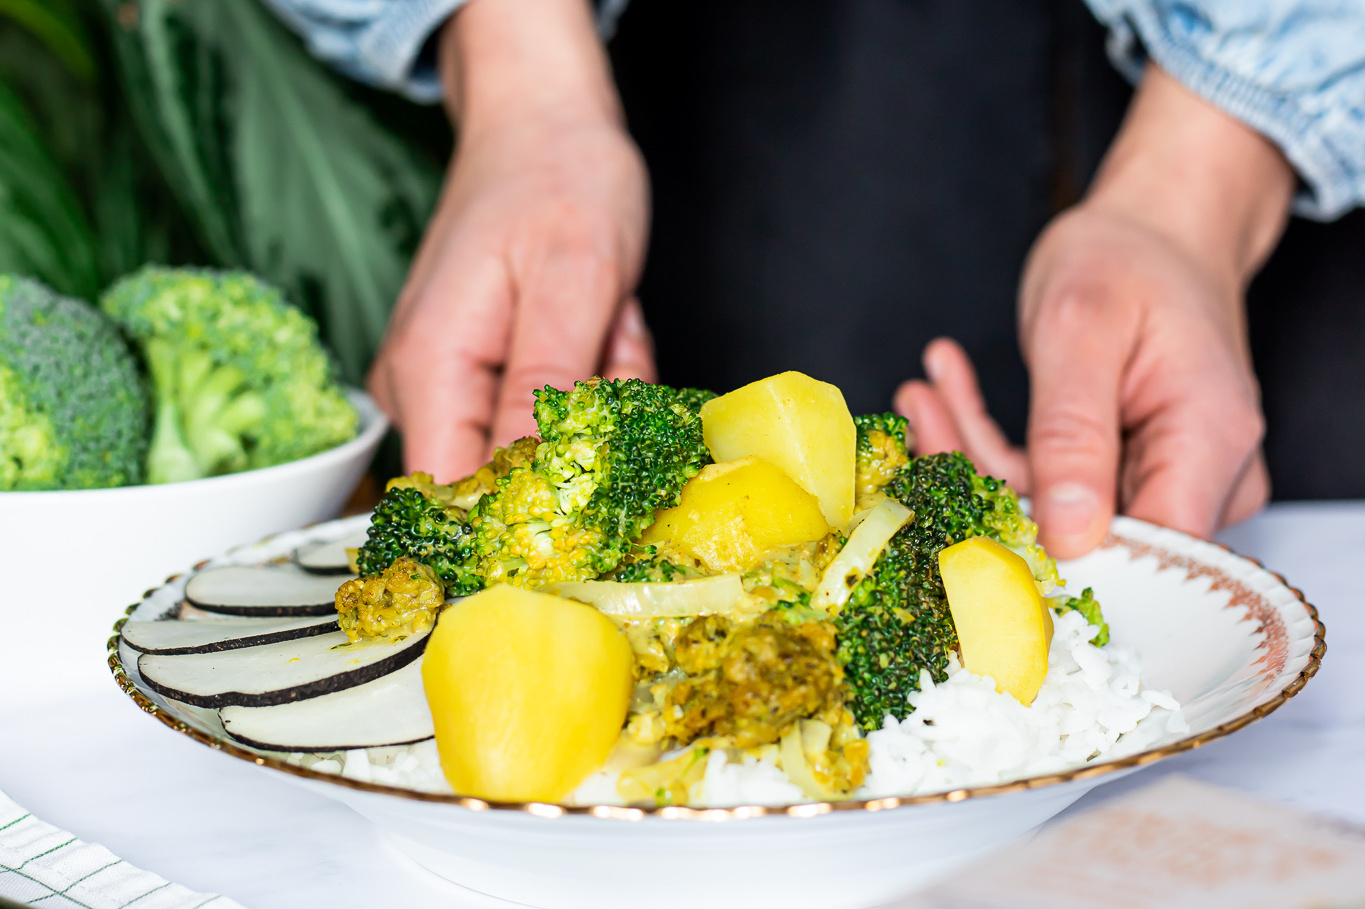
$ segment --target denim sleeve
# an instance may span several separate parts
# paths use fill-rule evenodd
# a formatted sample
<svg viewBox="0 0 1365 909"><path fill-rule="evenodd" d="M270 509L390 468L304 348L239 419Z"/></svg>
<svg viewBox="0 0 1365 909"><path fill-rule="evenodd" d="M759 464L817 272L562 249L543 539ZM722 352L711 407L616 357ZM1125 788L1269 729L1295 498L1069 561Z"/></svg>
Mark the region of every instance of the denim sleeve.
<svg viewBox="0 0 1365 909"><path fill-rule="evenodd" d="M1110 29L1109 52L1119 69L1135 81L1148 57L1188 88L1276 142L1300 175L1303 187L1294 203L1297 213L1325 221L1365 202L1365 3L1360 0L1087 0L1094 14Z"/></svg>
<svg viewBox="0 0 1365 909"><path fill-rule="evenodd" d="M467 0L263 0L292 29L303 37L311 53L354 79L401 93L416 102L435 103L442 95L433 55L427 49L432 34ZM601 0L596 5L599 32L608 37L626 4L625 0Z"/></svg>

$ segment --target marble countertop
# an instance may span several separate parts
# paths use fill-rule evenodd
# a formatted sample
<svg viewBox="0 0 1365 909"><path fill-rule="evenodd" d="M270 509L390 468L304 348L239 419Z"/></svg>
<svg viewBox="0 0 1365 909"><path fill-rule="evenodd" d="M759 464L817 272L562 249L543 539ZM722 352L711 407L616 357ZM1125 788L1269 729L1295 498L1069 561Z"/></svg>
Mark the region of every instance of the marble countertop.
<svg viewBox="0 0 1365 909"><path fill-rule="evenodd" d="M339 803L295 785L287 779L207 749L147 718L120 692L107 672L85 675L62 688L60 697L39 702L24 693L43 654L40 647L0 666L0 789L38 816L86 840L101 843L126 860L194 890L226 894L250 909L295 909L302 906L504 907L508 904L467 891L429 874L390 845L368 822ZM1322 670L1305 691L1267 719L1239 733L1097 789L1070 810L1077 811L1171 773L1180 773L1365 826L1365 649L1365 503L1281 504L1221 536L1222 541L1286 576L1320 611L1327 630L1328 651Z"/></svg>

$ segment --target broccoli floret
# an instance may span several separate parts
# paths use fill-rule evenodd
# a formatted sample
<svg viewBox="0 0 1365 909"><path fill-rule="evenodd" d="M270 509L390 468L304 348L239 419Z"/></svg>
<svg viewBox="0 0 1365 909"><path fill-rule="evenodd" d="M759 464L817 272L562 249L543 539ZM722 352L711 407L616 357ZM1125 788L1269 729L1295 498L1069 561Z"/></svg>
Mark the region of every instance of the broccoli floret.
<svg viewBox="0 0 1365 909"><path fill-rule="evenodd" d="M444 585L446 596L468 595L482 589L483 583L477 572L472 532L464 511L444 498L453 488L434 485L429 475L416 474L391 483L372 516L365 543L358 552L357 567L365 578L379 576L401 557L407 557L431 569Z"/></svg>
<svg viewBox="0 0 1365 909"><path fill-rule="evenodd" d="M1002 480L978 474L970 460L961 452L947 452L914 459L909 467L900 471L884 491L917 512L927 504L934 509L946 546L974 536L989 536L1024 557L1045 594L1059 582L1055 563L1037 543L1038 527L1023 511L1016 493Z"/></svg>
<svg viewBox="0 0 1365 909"><path fill-rule="evenodd" d="M911 457L906 445L907 419L892 413L881 413L854 417L856 432L856 477L855 482L856 510L860 511L875 504L875 498L896 475L908 465Z"/></svg>
<svg viewBox="0 0 1365 909"><path fill-rule="evenodd" d="M594 579L615 569L658 511L678 504L683 485L710 461L698 415L691 405L695 392L682 397L677 390L632 379L608 381L594 378L565 391L547 387L537 392L534 412L542 441L532 465L516 468L498 482L496 492L481 499L471 513L481 576L486 584L509 583L533 588L558 581Z"/></svg>
<svg viewBox="0 0 1365 909"><path fill-rule="evenodd" d="M103 297L100 305L140 347L155 392L156 412L148 469L150 483L172 482L273 465L307 457L354 437L359 417L334 379L332 365L319 343L316 326L304 313L286 302L280 292L246 273L148 267L117 282Z"/></svg>
<svg viewBox="0 0 1365 909"><path fill-rule="evenodd" d="M397 558L379 575L352 579L344 583L335 595L339 626L351 641L377 637L415 634L432 627L445 601L443 584L432 569L409 558Z"/></svg>
<svg viewBox="0 0 1365 909"><path fill-rule="evenodd" d="M683 485L710 460L696 412L673 389L634 380L610 382L594 379L566 392L548 388L537 393L536 416L543 441L527 438L496 452L491 462L472 476L443 487L423 473L393 481L376 510L357 562L363 575L377 575L402 555L429 566L446 586L447 595L464 595L498 582L534 587L557 581L593 579L617 569L630 553L633 566L619 580L654 580L684 571L683 566L631 545L660 510L677 504Z"/></svg>
<svg viewBox="0 0 1365 909"><path fill-rule="evenodd" d="M888 713L902 720L911 710L906 696L919 688L920 669L927 669L936 682L946 678L949 653L958 643L938 565L938 553L947 546L975 536L989 536L1018 551L1034 549L1055 581L1055 567L1035 544L1037 527L1023 514L1016 495L1001 481L979 475L969 459L957 452L917 457L898 470L883 490L913 511L913 518L891 539L870 574L857 585L835 621L840 630L840 653L853 694L852 708L858 723L868 730L878 728Z"/></svg>
<svg viewBox="0 0 1365 909"><path fill-rule="evenodd" d="M540 439L532 437L526 437L516 441L506 448L496 448L490 462L471 475L451 485L449 502L467 510L472 509L480 498L495 491L498 480L508 475L514 468L528 466L533 463Z"/></svg>
<svg viewBox="0 0 1365 909"><path fill-rule="evenodd" d="M1103 646L1110 641L1110 630L1108 624L1104 621L1099 602L1095 599L1092 587L1086 587L1078 597L1053 598L1050 602L1055 610L1061 613L1078 610L1088 623L1100 629L1091 642L1096 646Z"/></svg>
<svg viewBox="0 0 1365 909"><path fill-rule="evenodd" d="M611 575L611 580L623 583L642 583L679 581L706 576L705 572L698 565L675 553L661 552L657 545L634 547Z"/></svg>
<svg viewBox="0 0 1365 909"><path fill-rule="evenodd" d="M676 389L677 401L695 413L699 413L701 407L708 401L716 397L716 393L705 389L689 388Z"/></svg>
<svg viewBox="0 0 1365 909"><path fill-rule="evenodd" d="M922 526L911 522L891 539L870 573L852 589L849 598L835 618L839 661L843 665L850 694L850 707L859 726L867 730L879 729L888 714L903 720L911 710L907 696L920 688L920 669L926 669L937 682L946 678L949 654L958 642L937 566L937 533L931 521Z"/></svg>
<svg viewBox="0 0 1365 909"><path fill-rule="evenodd" d="M95 309L82 302L60 296L33 280L0 274L0 491L101 488L142 483L148 420L148 401L135 358L115 326Z"/></svg>

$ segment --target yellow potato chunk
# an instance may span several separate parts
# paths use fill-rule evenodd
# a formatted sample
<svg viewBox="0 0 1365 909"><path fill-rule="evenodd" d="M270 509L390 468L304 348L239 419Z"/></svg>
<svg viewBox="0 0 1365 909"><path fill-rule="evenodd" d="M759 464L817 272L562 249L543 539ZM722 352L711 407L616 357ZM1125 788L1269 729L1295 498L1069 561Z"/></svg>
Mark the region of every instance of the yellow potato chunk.
<svg viewBox="0 0 1365 909"><path fill-rule="evenodd" d="M611 620L590 606L501 584L453 604L443 611L423 656L423 683L433 718L442 771L456 793L503 801L560 801L603 764L619 737L634 686L632 650L625 636Z"/></svg>
<svg viewBox="0 0 1365 909"><path fill-rule="evenodd" d="M707 402L701 409L704 440L717 463L752 455L775 464L804 489L816 497L828 524L842 531L847 530L854 506L856 428L840 389L797 372L786 372L748 385Z"/></svg>
<svg viewBox="0 0 1365 909"><path fill-rule="evenodd" d="M1025 559L989 537L974 537L943 549L939 555L940 570L966 670L995 679L997 690L1009 694L1026 706L1032 703L1046 675L1053 628L1052 618Z"/></svg>
<svg viewBox="0 0 1365 909"><path fill-rule="evenodd" d="M745 457L707 466L683 487L679 506L663 511L642 537L646 544L663 543L702 562L708 569L718 572L742 572L757 565L766 552L819 539L830 531L817 498L803 488L777 466L758 457Z"/></svg>

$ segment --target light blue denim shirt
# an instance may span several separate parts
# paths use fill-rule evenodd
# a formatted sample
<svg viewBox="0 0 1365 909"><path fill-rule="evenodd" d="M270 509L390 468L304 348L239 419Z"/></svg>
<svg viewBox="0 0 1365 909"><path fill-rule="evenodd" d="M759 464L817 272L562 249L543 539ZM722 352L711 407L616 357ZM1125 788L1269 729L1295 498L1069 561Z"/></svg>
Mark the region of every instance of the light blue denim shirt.
<svg viewBox="0 0 1365 909"><path fill-rule="evenodd" d="M1273 140L1297 169L1304 184L1295 205L1300 214L1327 220L1365 202L1365 0L1087 0L1095 15L1110 28L1109 51L1117 66L1134 80L1150 58L1187 87ZM312 52L357 79L403 93L416 101L438 101L441 89L429 56L422 53L431 35L465 0L264 0L303 37ZM608 35L627 0L599 2L599 30Z"/></svg>

